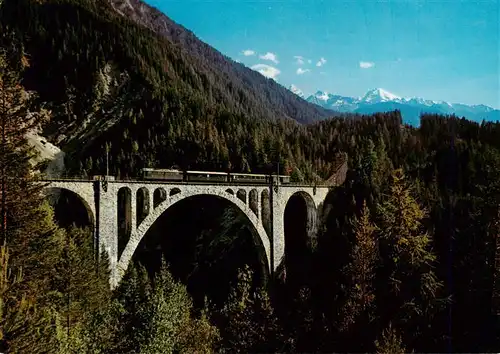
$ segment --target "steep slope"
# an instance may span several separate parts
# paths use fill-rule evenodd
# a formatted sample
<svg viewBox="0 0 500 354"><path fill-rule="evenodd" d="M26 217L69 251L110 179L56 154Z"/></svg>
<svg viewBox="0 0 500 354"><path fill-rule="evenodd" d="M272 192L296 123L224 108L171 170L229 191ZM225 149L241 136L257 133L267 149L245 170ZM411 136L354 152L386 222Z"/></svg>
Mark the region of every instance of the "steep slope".
<svg viewBox="0 0 500 354"><path fill-rule="evenodd" d="M85 111L84 107L92 106L90 95L102 100L109 96L120 97L119 102L141 99L148 100L174 91L181 101L200 99L202 109L221 108L236 114L244 114L250 117L267 119L286 118L305 123L328 117L332 112L300 99L272 80L267 79L258 73L228 59L164 16L142 11L146 19L160 19L169 25L170 36L159 36L116 12L106 0L74 0L60 1L52 0L40 2L25 0L18 1L8 0L4 3L1 18L3 24L12 26L23 38L24 45L34 64L25 77L25 85L38 92L44 101L55 103L67 102L70 96L84 97L81 107L71 107L78 118L85 116L92 125L101 118L97 113ZM99 131L105 130L121 118L115 108L104 109L112 119L106 118L107 123L98 122ZM75 125L65 129L65 136L73 136L73 129L82 129L82 123L72 124L65 118L65 125ZM56 115L64 108L56 109Z"/></svg>
<svg viewBox="0 0 500 354"><path fill-rule="evenodd" d="M225 59L220 65L230 68L223 72L200 56L192 55L184 48L121 15L105 0L5 0L0 9L0 45L19 57L23 47L31 65L24 73L23 86L38 94L40 104L51 110L51 121L42 134L65 153L65 165L74 173L102 173L105 169L105 151L108 146L112 172L123 176L134 175L144 166L169 167L175 164L181 167L267 171L279 160L282 167L291 155L286 140L288 134L297 134L304 129L296 121L306 122L327 116L329 111L309 103L259 74ZM208 56L221 54L206 46ZM233 76L234 66L242 71Z"/></svg>
<svg viewBox="0 0 500 354"><path fill-rule="evenodd" d="M213 75L214 79L227 87L238 87L245 91L250 100L261 101L257 104L265 104L275 108L273 114L279 117L283 116L294 119L302 123L310 123L322 118L334 116L335 113L322 107L318 107L297 99L285 88L271 79L266 79L262 75L227 57L209 45L198 39L191 31L176 23L157 9L139 0L108 0L115 10L119 13L150 29L164 38L179 46L190 55L196 58L199 64Z"/></svg>
<svg viewBox="0 0 500 354"><path fill-rule="evenodd" d="M289 90L299 97L303 99L305 98L305 96L303 92L296 86L293 83L291 86L290 84Z"/></svg>

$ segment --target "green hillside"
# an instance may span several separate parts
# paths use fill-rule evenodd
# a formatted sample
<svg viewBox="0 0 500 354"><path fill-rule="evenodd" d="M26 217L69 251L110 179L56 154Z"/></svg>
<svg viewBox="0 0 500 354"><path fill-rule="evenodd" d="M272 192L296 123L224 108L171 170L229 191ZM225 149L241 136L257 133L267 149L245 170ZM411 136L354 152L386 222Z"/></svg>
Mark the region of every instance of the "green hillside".
<svg viewBox="0 0 500 354"><path fill-rule="evenodd" d="M7 0L3 6L0 15L2 26L14 31L28 54L31 65L24 76L25 87L38 93L41 101L52 111L52 120L44 132L51 140L73 155L67 162L73 174L102 172L102 157L106 142L111 143L112 171L126 175L135 174L138 168L147 165L166 167L174 165L216 169L231 167L236 170L248 170L250 166L264 171L272 160L290 157L287 151L272 149L261 135L265 132L281 137L284 130L300 130L295 121L310 122L327 116L327 111L303 101L271 80L221 56L222 61L240 72L239 80L235 80L211 62L204 60L204 53L195 56L168 40L120 15L105 1L15 1ZM221 166L219 162L229 160L232 166ZM84 161L83 166L73 164L72 161ZM264 150L254 149L256 145L262 146ZM242 85L242 78L250 84Z"/></svg>

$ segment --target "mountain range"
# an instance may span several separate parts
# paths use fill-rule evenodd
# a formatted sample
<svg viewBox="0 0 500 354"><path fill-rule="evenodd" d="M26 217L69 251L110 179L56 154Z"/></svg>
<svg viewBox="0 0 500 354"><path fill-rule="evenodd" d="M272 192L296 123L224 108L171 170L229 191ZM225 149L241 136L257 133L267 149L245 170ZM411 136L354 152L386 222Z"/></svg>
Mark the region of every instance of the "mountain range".
<svg viewBox="0 0 500 354"><path fill-rule="evenodd" d="M356 98L352 97L337 95L322 91L317 91L314 95L306 96L296 85L290 85L289 90L307 101L328 109L340 112L367 114L378 112L384 112L396 110L400 111L405 122L415 126L419 126L419 118L421 113L433 113L458 116L479 122L483 120L490 121L500 121L500 110L484 105L470 105L431 100L420 98L403 98L396 95L381 88L376 88L368 91L364 96Z"/></svg>

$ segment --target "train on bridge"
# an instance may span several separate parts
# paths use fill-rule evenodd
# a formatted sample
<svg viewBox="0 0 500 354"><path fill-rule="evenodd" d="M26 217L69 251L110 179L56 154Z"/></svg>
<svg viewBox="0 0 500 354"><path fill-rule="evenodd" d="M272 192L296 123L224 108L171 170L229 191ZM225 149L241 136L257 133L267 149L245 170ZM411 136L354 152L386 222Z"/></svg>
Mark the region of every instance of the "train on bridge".
<svg viewBox="0 0 500 354"><path fill-rule="evenodd" d="M169 169L142 168L141 177L143 180L181 182L214 183L239 183L262 184L272 184L290 184L290 176L282 175L253 174L220 172L200 171Z"/></svg>

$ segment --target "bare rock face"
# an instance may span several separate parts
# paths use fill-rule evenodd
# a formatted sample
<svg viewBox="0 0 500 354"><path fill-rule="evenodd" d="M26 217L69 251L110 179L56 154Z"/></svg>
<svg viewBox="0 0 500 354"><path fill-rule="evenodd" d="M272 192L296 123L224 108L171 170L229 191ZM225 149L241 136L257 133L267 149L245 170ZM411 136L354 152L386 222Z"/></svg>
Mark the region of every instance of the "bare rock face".
<svg viewBox="0 0 500 354"><path fill-rule="evenodd" d="M44 169L38 172L44 174L48 178L56 179L63 177L65 170L64 157L65 153L56 146L51 143L44 137L35 132L32 132L27 135L28 143L37 151L38 155L32 162L34 166L35 164L46 161L48 163L44 165Z"/></svg>

